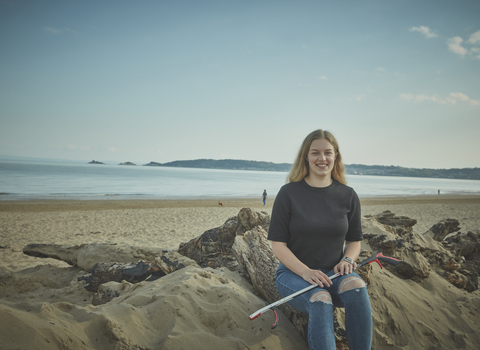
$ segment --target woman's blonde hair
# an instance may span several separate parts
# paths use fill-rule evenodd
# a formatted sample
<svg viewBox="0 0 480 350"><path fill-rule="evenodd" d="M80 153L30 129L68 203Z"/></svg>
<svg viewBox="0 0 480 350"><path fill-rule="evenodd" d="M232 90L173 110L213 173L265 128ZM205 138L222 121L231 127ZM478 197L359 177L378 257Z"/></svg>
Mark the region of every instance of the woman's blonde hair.
<svg viewBox="0 0 480 350"><path fill-rule="evenodd" d="M345 168L339 148L338 143L333 134L328 131L319 129L312 132L305 138L301 146L287 178L287 182L299 182L309 175L308 154L312 142L317 139L325 139L333 145L336 157L336 158L333 170L332 171L332 178L343 184L347 184L345 172Z"/></svg>

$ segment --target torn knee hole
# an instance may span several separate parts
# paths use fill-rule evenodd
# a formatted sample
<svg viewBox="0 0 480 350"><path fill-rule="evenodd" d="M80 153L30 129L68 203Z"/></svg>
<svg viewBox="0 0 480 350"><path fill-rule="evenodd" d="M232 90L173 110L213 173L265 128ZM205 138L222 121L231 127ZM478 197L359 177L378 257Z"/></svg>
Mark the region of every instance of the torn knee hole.
<svg viewBox="0 0 480 350"><path fill-rule="evenodd" d="M320 291L311 296L310 301L311 302L315 302L320 301L328 304L332 304L332 300L330 295L328 292L324 291Z"/></svg>
<svg viewBox="0 0 480 350"><path fill-rule="evenodd" d="M339 288L339 293L346 291L365 287L365 282L361 279L357 277L350 277L343 280Z"/></svg>

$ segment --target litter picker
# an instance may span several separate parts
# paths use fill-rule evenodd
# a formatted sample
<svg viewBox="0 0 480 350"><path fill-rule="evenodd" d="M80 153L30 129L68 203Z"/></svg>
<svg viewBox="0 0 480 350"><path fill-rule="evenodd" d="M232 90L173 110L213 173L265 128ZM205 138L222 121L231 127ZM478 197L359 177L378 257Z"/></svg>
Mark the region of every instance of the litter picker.
<svg viewBox="0 0 480 350"><path fill-rule="evenodd" d="M272 329L278 325L278 315L274 307L282 304L289 301L294 298L314 288L318 287L318 283L307 287L286 297L266 306L259 310L249 316L250 320L253 320L258 317L263 313L271 309L272 309L275 314L275 322L272 326ZM368 258L357 264L357 268L374 262L378 263L381 269L384 269L380 261L386 262L391 264L396 265L403 261L394 258L385 256L381 253L378 253ZM336 273L335 275L329 276L330 280L334 279L342 275L340 273Z"/></svg>

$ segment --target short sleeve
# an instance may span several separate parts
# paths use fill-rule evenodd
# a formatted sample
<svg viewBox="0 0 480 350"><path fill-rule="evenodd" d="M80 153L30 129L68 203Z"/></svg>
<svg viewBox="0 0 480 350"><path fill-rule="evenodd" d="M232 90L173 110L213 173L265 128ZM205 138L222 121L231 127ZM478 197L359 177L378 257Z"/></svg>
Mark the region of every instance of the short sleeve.
<svg viewBox="0 0 480 350"><path fill-rule="evenodd" d="M350 207L350 212L347 214L349 226L346 237L345 241L362 241L363 237L361 221L361 209L360 202L358 196L352 188L352 193Z"/></svg>
<svg viewBox="0 0 480 350"><path fill-rule="evenodd" d="M272 210L272 214L267 239L271 241L276 241L281 242L288 243L290 236L289 227L291 212L291 201L286 189L284 185L280 190L275 199L274 204Z"/></svg>

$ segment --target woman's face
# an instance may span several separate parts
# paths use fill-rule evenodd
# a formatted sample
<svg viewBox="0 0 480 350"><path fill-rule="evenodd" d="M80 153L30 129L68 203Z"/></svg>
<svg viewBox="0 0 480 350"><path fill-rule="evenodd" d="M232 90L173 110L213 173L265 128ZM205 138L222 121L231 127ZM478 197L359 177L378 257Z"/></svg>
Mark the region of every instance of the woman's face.
<svg viewBox="0 0 480 350"><path fill-rule="evenodd" d="M331 173L334 167L336 157L334 147L328 140L324 139L316 139L311 143L309 151L307 157L308 165L309 163L310 176L313 176L323 178L327 177L331 178Z"/></svg>

